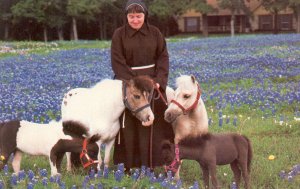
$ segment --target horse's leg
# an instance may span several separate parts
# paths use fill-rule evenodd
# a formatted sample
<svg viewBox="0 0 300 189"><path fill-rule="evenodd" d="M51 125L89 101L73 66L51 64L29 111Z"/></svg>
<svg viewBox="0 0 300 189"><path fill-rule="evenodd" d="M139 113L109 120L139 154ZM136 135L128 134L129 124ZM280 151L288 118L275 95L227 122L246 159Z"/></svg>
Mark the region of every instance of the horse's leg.
<svg viewBox="0 0 300 189"><path fill-rule="evenodd" d="M106 143L105 152L104 162L104 166L108 167L109 165L110 157L110 153L112 148L114 144L115 139L112 140Z"/></svg>
<svg viewBox="0 0 300 189"><path fill-rule="evenodd" d="M61 164L65 153L63 151L62 153L59 153L57 154L56 167L59 174L61 171Z"/></svg>
<svg viewBox="0 0 300 189"><path fill-rule="evenodd" d="M238 152L239 158L238 157L237 162L241 170L243 178L245 183L244 185L245 189L248 189L249 187L249 179L248 162L248 143L244 144L247 146L241 146L238 148Z"/></svg>
<svg viewBox="0 0 300 189"><path fill-rule="evenodd" d="M97 157L98 158L98 162L99 162L97 166L97 169L100 170L101 168L102 163L101 152L101 147L102 141L100 140L96 142L98 146L99 149Z"/></svg>
<svg viewBox="0 0 300 189"><path fill-rule="evenodd" d="M218 183L216 175L216 164L212 164L208 166L209 173L211 177L213 188L220 188L220 186L218 186Z"/></svg>
<svg viewBox="0 0 300 189"><path fill-rule="evenodd" d="M20 170L20 166L22 157L22 152L18 150L16 150L14 154L14 159L13 157L12 165L14 172L18 174Z"/></svg>
<svg viewBox="0 0 300 189"><path fill-rule="evenodd" d="M72 167L71 158L71 153L70 152L66 152L67 166L67 171L70 172L72 168L70 167Z"/></svg>
<svg viewBox="0 0 300 189"><path fill-rule="evenodd" d="M236 159L235 161L230 164L231 168L232 172L233 170L234 175L234 179L237 185L237 188L239 188L240 181L241 175L241 171L239 167L238 168L238 163Z"/></svg>
<svg viewBox="0 0 300 189"><path fill-rule="evenodd" d="M249 176L247 166L247 159L246 157L243 161L239 161L240 169L241 167L242 174L245 184L245 189L249 189Z"/></svg>
<svg viewBox="0 0 300 189"><path fill-rule="evenodd" d="M56 168L54 161L53 163L51 159L49 155L49 160L51 172L51 176L57 175L58 174L57 167Z"/></svg>
<svg viewBox="0 0 300 189"><path fill-rule="evenodd" d="M180 179L180 173L181 165L183 161L182 159L181 162L176 173L175 174L175 179L178 180Z"/></svg>
<svg viewBox="0 0 300 189"><path fill-rule="evenodd" d="M204 184L204 188L207 189L209 188L209 172L208 167L204 166L199 163L200 164L200 168L202 169L203 178Z"/></svg>

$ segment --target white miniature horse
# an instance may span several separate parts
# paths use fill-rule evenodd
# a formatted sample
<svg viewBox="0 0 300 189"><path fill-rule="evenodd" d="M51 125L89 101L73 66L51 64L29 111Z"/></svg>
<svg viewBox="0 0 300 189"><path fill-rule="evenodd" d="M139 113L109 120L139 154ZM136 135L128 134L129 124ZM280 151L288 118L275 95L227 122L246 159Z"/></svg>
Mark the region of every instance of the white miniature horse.
<svg viewBox="0 0 300 189"><path fill-rule="evenodd" d="M14 153L12 164L14 172L17 173L20 171L20 167L22 152L26 153L30 155L41 155L48 156L50 163L51 171L51 175L57 175L59 167L56 167L57 162L52 162L50 159L50 153L53 146L61 139L71 139L71 137L66 135L63 133L62 122L53 121L47 124L39 124L26 121L8 121L0 124L0 154L4 159L0 165L0 170L7 161L10 155ZM70 155L71 154L67 153L67 170L70 171L71 169ZM61 160L64 154L59 158ZM58 164L60 165L60 161Z"/></svg>
<svg viewBox="0 0 300 189"><path fill-rule="evenodd" d="M201 97L201 92L200 87L194 76L188 76L184 75L177 78L176 83L177 88L174 93L174 96L165 112L165 120L172 123L172 126L175 134L174 143L177 144L183 139L187 137L196 137L208 133L208 119L207 112L205 106ZM169 169L176 173L175 177L179 180L179 174L180 164L179 159L176 160L169 166Z"/></svg>
<svg viewBox="0 0 300 189"><path fill-rule="evenodd" d="M65 96L62 103L62 111L63 129L65 133L75 137L97 138L97 144L100 150L101 144L106 143L105 152L104 165L108 167L110 158L110 152L115 140L115 138L120 128L119 119L126 106L141 122L145 126L149 126L153 123L154 115L150 107L149 100L152 96L154 88L154 82L149 77L143 76L137 76L129 81L111 80L106 79L100 82L91 88L79 88L70 90ZM99 170L102 163L101 153L99 149L98 154L98 168ZM56 152L64 150L60 148L61 149L53 149L54 157ZM66 152L70 147L70 143L69 141L65 150ZM60 142L62 147L65 141L61 140ZM79 146L74 143L74 147Z"/></svg>

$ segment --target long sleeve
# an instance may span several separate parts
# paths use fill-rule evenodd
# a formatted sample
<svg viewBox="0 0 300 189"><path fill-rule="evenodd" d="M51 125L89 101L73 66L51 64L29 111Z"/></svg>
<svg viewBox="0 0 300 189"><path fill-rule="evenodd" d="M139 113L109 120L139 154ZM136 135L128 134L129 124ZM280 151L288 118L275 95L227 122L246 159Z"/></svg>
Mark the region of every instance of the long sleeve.
<svg viewBox="0 0 300 189"><path fill-rule="evenodd" d="M169 57L167 49L166 42L164 38L160 32L158 32L158 41L157 43L158 45L156 54L158 55L156 65L156 75L154 78L155 81L160 84L161 88L165 90L168 82L169 66Z"/></svg>
<svg viewBox="0 0 300 189"><path fill-rule="evenodd" d="M116 30L113 35L111 45L111 59L112 69L115 75L115 78L118 79L124 79L128 80L132 78L132 77L136 75L132 70L126 63L126 59L124 55L124 53L121 35L120 32L120 30Z"/></svg>

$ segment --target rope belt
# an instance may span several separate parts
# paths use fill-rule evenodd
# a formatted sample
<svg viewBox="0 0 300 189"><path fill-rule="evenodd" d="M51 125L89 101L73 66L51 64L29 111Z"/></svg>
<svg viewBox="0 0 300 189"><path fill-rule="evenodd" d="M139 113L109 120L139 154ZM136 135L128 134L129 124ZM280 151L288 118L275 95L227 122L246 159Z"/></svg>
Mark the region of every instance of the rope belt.
<svg viewBox="0 0 300 189"><path fill-rule="evenodd" d="M141 66L131 67L132 70L137 70L146 69L150 68L155 67L155 64L150 64L152 65Z"/></svg>
<svg viewBox="0 0 300 189"><path fill-rule="evenodd" d="M98 162L100 161L91 159L89 155L88 154L87 146L88 144L88 140L85 138L83 142L82 150L80 155L80 159L82 164L84 168L86 168L93 164L100 163ZM87 162L85 164L83 158L86 158Z"/></svg>
<svg viewBox="0 0 300 189"><path fill-rule="evenodd" d="M180 165L181 164L180 159L179 153L180 153L179 149L179 145L177 144L175 144L175 157L171 164L166 166L165 165L165 170L166 172L171 171L175 174L177 172Z"/></svg>

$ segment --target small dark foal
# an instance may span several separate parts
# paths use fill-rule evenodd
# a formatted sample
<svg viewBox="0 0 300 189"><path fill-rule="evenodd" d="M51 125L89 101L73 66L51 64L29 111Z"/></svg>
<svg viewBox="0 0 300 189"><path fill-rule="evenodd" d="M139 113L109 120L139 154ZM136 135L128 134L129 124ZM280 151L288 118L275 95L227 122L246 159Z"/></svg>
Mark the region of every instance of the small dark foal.
<svg viewBox="0 0 300 189"><path fill-rule="evenodd" d="M190 138L192 137L187 137L179 142L179 155L180 159L184 159L195 160L199 163L201 168L203 172L203 177L205 188L209 188L209 175L211 178L213 188L220 188L216 176L216 165L223 165L230 164L232 170L234 174L234 178L238 187L240 183L241 173L245 182L245 188L248 189L250 188L249 182L250 178L250 167L252 156L252 149L250 141L246 136L241 135L233 133L223 134L211 134L209 133L198 137ZM175 156L175 145L169 142L165 141L162 145L162 154L165 162L167 166L172 162Z"/></svg>
<svg viewBox="0 0 300 189"><path fill-rule="evenodd" d="M54 162L56 162L56 166L60 169L63 155L66 152L71 152L71 158L72 166L75 167L79 167L83 165L81 164L85 164L88 163L88 159L84 158L80 159L80 154L83 150L83 144L84 138L74 138L70 140L64 139L60 139L53 147L50 154L50 159ZM88 155L91 160L97 160L97 156L99 149L92 136L88 141L88 145L86 147L86 151ZM87 170L91 169L97 169L97 164L95 163L87 167Z"/></svg>

